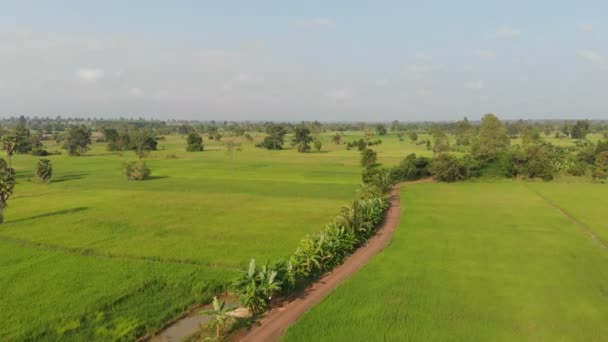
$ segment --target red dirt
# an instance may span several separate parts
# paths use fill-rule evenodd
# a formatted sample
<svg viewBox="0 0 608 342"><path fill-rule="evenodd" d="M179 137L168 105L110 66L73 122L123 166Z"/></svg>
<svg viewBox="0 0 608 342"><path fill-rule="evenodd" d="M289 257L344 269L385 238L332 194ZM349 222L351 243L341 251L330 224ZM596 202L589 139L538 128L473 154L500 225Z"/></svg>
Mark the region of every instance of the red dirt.
<svg viewBox="0 0 608 342"><path fill-rule="evenodd" d="M400 197L400 189L402 185L423 182L428 182L433 180L426 179L418 181L401 183L394 186L390 198L390 206L385 221L374 236L363 246L355 251L343 264L326 274L302 293L296 296L293 300L271 310L266 315L256 326L241 335L237 333L232 339L243 342L278 341L288 327L294 323L305 313L319 303L339 285L369 262L373 257L388 245L400 221L401 214Z"/></svg>

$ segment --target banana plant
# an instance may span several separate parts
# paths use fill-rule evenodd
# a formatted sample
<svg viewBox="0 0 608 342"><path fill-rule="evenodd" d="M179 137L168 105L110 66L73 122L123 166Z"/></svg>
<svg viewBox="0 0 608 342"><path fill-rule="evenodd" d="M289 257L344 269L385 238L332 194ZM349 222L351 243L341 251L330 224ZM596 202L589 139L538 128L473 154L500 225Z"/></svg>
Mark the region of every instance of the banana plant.
<svg viewBox="0 0 608 342"><path fill-rule="evenodd" d="M213 329L214 327L216 331L215 339L218 340L222 337L226 329L234 319L234 318L228 314L236 308L227 308L225 301L221 301L215 296L213 300L213 309L199 311L201 315L208 315L212 316L212 320L209 322L209 326Z"/></svg>

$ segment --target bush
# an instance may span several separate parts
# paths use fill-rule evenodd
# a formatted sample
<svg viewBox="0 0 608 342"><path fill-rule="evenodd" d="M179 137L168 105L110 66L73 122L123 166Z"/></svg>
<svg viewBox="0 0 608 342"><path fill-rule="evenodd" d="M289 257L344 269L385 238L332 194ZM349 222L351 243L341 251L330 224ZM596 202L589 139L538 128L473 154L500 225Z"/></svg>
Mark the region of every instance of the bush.
<svg viewBox="0 0 608 342"><path fill-rule="evenodd" d="M35 156L47 156L51 154L47 151L43 149L39 148L33 148L31 152L32 155Z"/></svg>
<svg viewBox="0 0 608 342"><path fill-rule="evenodd" d="M143 160L138 160L136 161L132 161L124 163L123 166L126 177L130 180L143 180L149 177L151 173L151 171Z"/></svg>
<svg viewBox="0 0 608 342"><path fill-rule="evenodd" d="M503 172L505 176L510 177L540 178L547 181L553 179L557 171L555 156L555 152L550 144L532 144L522 148L518 147L513 147L505 151L502 158Z"/></svg>
<svg viewBox="0 0 608 342"><path fill-rule="evenodd" d="M361 166L368 168L372 167L376 165L377 157L377 153L371 149L366 149L361 152L361 161L360 159Z"/></svg>
<svg viewBox="0 0 608 342"><path fill-rule="evenodd" d="M442 153L433 159L429 167L430 170L437 180L445 182L452 182L465 180L471 177L471 171L465 161L454 156L444 153Z"/></svg>
<svg viewBox="0 0 608 342"><path fill-rule="evenodd" d="M198 134L194 132L188 135L187 140L187 147L186 149L188 152L203 151L204 147L203 145L203 141L202 137Z"/></svg>
<svg viewBox="0 0 608 342"><path fill-rule="evenodd" d="M36 171L37 175L44 183L48 183L50 180L52 176L52 170L53 172L51 160L47 159L40 159L37 164L37 168Z"/></svg>
<svg viewBox="0 0 608 342"><path fill-rule="evenodd" d="M415 180L430 176L430 171L429 173L428 167L430 163L430 159L422 156L418 157L414 154L409 154L398 165L391 169L391 177L394 182L413 180Z"/></svg>

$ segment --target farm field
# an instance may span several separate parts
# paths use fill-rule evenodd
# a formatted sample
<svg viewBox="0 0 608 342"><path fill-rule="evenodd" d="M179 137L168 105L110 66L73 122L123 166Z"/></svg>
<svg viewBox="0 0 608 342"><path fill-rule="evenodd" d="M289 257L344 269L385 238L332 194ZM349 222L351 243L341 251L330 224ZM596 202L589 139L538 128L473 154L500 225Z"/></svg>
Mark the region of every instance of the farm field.
<svg viewBox="0 0 608 342"><path fill-rule="evenodd" d="M495 341L548 341L563 340L602 341L608 333L608 248L589 237L589 231L605 241L607 233L608 212L603 209L608 193L607 185L572 183L542 183L511 181L502 181L493 183L419 184L403 188L401 196L403 212L402 221L390 246L287 331L284 341L404 341L408 340Z"/></svg>
<svg viewBox="0 0 608 342"><path fill-rule="evenodd" d="M326 147L319 153L301 154L292 149L273 151L254 148L253 143L245 144L243 151L228 156L221 144L205 140L206 152L186 153L184 136L169 136L145 159L152 170L152 179L140 182L128 182L120 170L123 161L136 159L133 152L108 153L103 143L94 144L86 156L69 158L66 154L51 156L55 173L50 184L41 184L33 173L38 156L14 155L12 162L18 177L15 192L5 213L5 223L0 226L0 287L3 299L0 303L0 340L55 340L130 339L154 330L195 303L207 301L226 281L233 280L240 269L244 269L252 256L262 262L289 254L306 234L318 231L346 203L353 198L360 179L359 153L331 143L328 135L324 137ZM377 151L389 162L396 162L408 153L425 147L399 142L391 136ZM59 150L53 142L45 146L49 151Z"/></svg>

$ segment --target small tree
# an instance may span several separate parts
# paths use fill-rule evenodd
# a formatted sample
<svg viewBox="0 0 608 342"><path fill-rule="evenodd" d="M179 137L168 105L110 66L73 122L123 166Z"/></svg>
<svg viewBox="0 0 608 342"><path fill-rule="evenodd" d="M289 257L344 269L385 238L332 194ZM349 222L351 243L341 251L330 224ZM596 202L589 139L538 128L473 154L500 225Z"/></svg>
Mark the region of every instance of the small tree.
<svg viewBox="0 0 608 342"><path fill-rule="evenodd" d="M233 162L237 152L241 152L242 150L242 143L239 141L235 139L230 139L224 143L224 146L227 154L231 156Z"/></svg>
<svg viewBox="0 0 608 342"><path fill-rule="evenodd" d="M361 152L361 166L368 168L372 167L376 164L377 158L377 154L374 150L370 149L366 149Z"/></svg>
<svg viewBox="0 0 608 342"><path fill-rule="evenodd" d="M333 142L337 145L340 145L342 141L342 136L338 131L332 138Z"/></svg>
<svg viewBox="0 0 608 342"><path fill-rule="evenodd" d="M437 180L445 182L452 182L465 180L471 177L471 172L468 166L461 160L453 156L443 152L433 159L430 165L429 169Z"/></svg>
<svg viewBox="0 0 608 342"><path fill-rule="evenodd" d="M320 152L322 148L322 144L321 140L317 139L315 141L314 139L313 145L316 151L319 152Z"/></svg>
<svg viewBox="0 0 608 342"><path fill-rule="evenodd" d="M16 147L16 140L14 135L7 135L2 137L2 148L6 151L9 162L8 165L9 170L12 170L12 156L14 155Z"/></svg>
<svg viewBox="0 0 608 342"><path fill-rule="evenodd" d="M79 156L85 153L89 148L88 146L92 143L91 138L92 133L90 129L83 125L79 126L70 126L67 131L64 138L63 143L63 148L67 150L69 155L74 156Z"/></svg>
<svg viewBox="0 0 608 342"><path fill-rule="evenodd" d="M144 160L140 160L127 162L123 164L124 172L128 180L143 180L149 177L152 171L148 167Z"/></svg>
<svg viewBox="0 0 608 342"><path fill-rule="evenodd" d="M199 151L203 151L204 148L202 136L195 132L191 132L187 137L187 146L186 150L189 152Z"/></svg>
<svg viewBox="0 0 608 342"><path fill-rule="evenodd" d="M297 148L298 152L309 152L311 148L310 143L314 140L310 135L310 129L303 127L296 127L294 134L293 143Z"/></svg>
<svg viewBox="0 0 608 342"><path fill-rule="evenodd" d="M51 179L53 170L51 160L47 159L40 159L37 164L37 175L44 183L48 183Z"/></svg>
<svg viewBox="0 0 608 342"><path fill-rule="evenodd" d="M408 134L408 136L412 142L416 142L418 139L418 134L414 131L410 131Z"/></svg>
<svg viewBox="0 0 608 342"><path fill-rule="evenodd" d="M210 328L215 328L216 332L216 336L215 339L218 340L224 335L226 329L234 318L229 313L235 310L235 308L228 308L224 300L220 302L216 296L214 296L213 303L213 309L209 310L204 310L200 311L200 314L205 315L209 315L213 317L209 324Z"/></svg>
<svg viewBox="0 0 608 342"><path fill-rule="evenodd" d="M0 164L0 223L3 223L4 217L4 210L8 204L8 200L12 194L14 189L15 182L13 174L11 170L3 159L0 159L2 161Z"/></svg>
<svg viewBox="0 0 608 342"><path fill-rule="evenodd" d="M376 127L376 133L381 136L383 136L387 134L387 130L385 126L381 124L378 124Z"/></svg>

